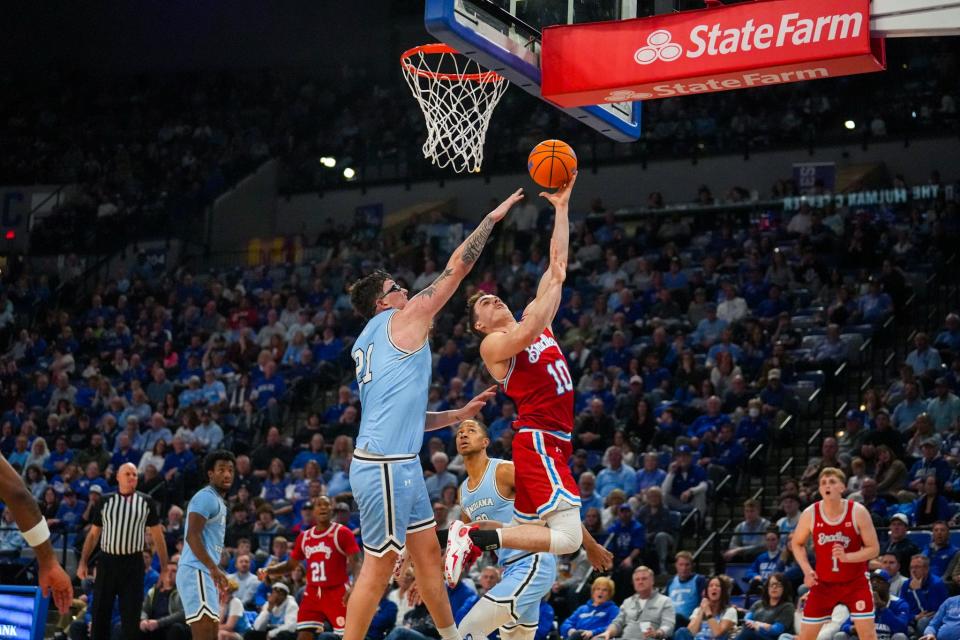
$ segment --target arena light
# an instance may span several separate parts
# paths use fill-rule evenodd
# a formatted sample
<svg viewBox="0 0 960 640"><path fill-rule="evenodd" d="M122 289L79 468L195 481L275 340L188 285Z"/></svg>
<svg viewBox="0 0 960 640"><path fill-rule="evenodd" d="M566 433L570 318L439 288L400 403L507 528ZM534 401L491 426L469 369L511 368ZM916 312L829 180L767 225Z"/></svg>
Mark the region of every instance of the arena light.
<svg viewBox="0 0 960 640"><path fill-rule="evenodd" d="M356 174L354 169L350 167L346 167L343 171L343 177L348 180L353 180Z"/></svg>
<svg viewBox="0 0 960 640"><path fill-rule="evenodd" d="M332 168L336 166L336 158L332 157L325 156L320 158L320 164L328 168Z"/></svg>
<svg viewBox="0 0 960 640"><path fill-rule="evenodd" d="M857 127L855 121L849 119L844 122L844 127L848 130L853 130Z"/></svg>

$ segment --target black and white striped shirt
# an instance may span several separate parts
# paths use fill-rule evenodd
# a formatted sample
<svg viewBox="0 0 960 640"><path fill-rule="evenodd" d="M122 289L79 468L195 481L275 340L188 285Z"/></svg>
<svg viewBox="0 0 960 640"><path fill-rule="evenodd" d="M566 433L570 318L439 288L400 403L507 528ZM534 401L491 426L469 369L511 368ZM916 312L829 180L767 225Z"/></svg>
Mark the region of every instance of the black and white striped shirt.
<svg viewBox="0 0 960 640"><path fill-rule="evenodd" d="M118 493L108 496L95 508L90 523L101 528L100 546L103 552L114 555L125 555L142 553L145 547L144 533L146 528L159 524L159 517L157 505L150 497L136 490L133 494L125 496Z"/></svg>

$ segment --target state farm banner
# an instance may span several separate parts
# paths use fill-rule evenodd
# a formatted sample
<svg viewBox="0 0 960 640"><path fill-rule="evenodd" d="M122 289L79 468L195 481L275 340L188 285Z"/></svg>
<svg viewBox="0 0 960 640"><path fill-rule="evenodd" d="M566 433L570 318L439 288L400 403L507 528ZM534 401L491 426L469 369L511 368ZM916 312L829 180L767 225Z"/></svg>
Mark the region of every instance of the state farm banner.
<svg viewBox="0 0 960 640"><path fill-rule="evenodd" d="M885 70L885 40L870 37L869 0L768 0L637 19L550 27L543 31L542 60L542 96L563 107L567 107L698 94L833 77Z"/></svg>

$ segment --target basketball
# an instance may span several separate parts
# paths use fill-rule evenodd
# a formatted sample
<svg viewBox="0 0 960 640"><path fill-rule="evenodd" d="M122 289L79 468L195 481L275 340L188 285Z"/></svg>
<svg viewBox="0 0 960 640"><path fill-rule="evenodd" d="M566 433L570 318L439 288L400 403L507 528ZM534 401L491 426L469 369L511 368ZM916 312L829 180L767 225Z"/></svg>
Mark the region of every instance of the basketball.
<svg viewBox="0 0 960 640"><path fill-rule="evenodd" d="M558 188L568 182L577 166L576 154L570 145L560 140L550 139L537 144L530 153L528 159L528 170L533 180L542 187L553 189Z"/></svg>

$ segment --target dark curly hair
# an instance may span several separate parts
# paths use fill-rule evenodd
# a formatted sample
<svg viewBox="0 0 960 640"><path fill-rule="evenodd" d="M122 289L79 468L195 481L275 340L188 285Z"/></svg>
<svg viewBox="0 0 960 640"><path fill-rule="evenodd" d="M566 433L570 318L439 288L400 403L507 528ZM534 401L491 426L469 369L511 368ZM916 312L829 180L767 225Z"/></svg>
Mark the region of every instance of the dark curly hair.
<svg viewBox="0 0 960 640"><path fill-rule="evenodd" d="M368 320L376 314L376 304L382 295L383 282L392 278L391 274L381 270L376 270L352 284L349 289L352 306L357 314Z"/></svg>

